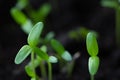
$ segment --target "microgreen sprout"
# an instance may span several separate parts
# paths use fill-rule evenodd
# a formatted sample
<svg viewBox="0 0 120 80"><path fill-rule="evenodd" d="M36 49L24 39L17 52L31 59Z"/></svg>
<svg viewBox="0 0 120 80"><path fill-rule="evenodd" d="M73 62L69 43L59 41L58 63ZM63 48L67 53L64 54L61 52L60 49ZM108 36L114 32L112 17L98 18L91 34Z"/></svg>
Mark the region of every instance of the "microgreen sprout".
<svg viewBox="0 0 120 80"><path fill-rule="evenodd" d="M104 7L113 8L115 11L115 19L116 17L115 25L116 27L115 28L116 40L117 46L120 46L120 0L102 0L101 3L102 6Z"/></svg>
<svg viewBox="0 0 120 80"><path fill-rule="evenodd" d="M98 33L96 31L92 30L89 29L81 26L76 29L74 30L71 30L68 34L71 39L74 39L78 41L85 40L86 36L88 32L93 31L96 35L97 37Z"/></svg>
<svg viewBox="0 0 120 80"><path fill-rule="evenodd" d="M11 12L11 15L16 22L20 25L21 25L22 30L26 33L29 34L30 30L31 30L33 25L30 19L28 18L27 17L22 11L15 7L13 7L10 12ZM18 18L18 16L19 16L19 17Z"/></svg>
<svg viewBox="0 0 120 80"><path fill-rule="evenodd" d="M91 76L91 80L94 80L94 75L97 73L99 65L99 57L97 56L99 51L98 50L98 45L95 34L93 32L89 32L87 35L86 42L87 50L90 56L88 63L88 69Z"/></svg>
<svg viewBox="0 0 120 80"><path fill-rule="evenodd" d="M27 39L28 45L24 45L19 51L15 58L15 63L18 64L22 63L31 53L31 60L29 64L25 67L26 73L30 76L32 80L39 80L38 78L38 74L37 76L35 69L38 65L41 60L44 61L46 61L48 64L48 71L49 69L48 74L48 79L51 80L52 80L52 67L51 63L55 63L57 62L57 58L53 56L49 56L46 52L46 47L44 46L40 48L38 47L39 41L40 36L43 28L43 23L41 22L39 22L36 24L35 25L30 32ZM46 76L46 75L45 71L41 71L45 74L42 75Z"/></svg>
<svg viewBox="0 0 120 80"><path fill-rule="evenodd" d="M65 60L67 61L71 61L72 60L72 56L71 55L68 51L67 52L63 46L58 40L52 39L51 41L51 45L53 48L58 54L59 55Z"/></svg>
<svg viewBox="0 0 120 80"><path fill-rule="evenodd" d="M29 0L17 0L17 2L14 7L13 6L10 10L10 13L12 17L15 21L16 23L20 25L22 30L27 34L29 34L29 33L31 30L33 26L33 24L38 23L36 22L40 21L44 22L49 13L50 13L51 9L51 5L49 3L45 3L39 7L40 8L36 10L33 8L32 7ZM25 11L27 13L24 13ZM24 12L23 11L24 9Z"/></svg>

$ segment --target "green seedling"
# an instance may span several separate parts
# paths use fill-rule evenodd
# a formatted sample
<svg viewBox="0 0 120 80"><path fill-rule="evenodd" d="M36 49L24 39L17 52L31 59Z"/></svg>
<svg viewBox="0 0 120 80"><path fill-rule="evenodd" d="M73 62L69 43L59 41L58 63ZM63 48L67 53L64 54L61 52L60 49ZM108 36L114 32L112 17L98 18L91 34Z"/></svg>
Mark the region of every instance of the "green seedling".
<svg viewBox="0 0 120 80"><path fill-rule="evenodd" d="M15 7L16 8L12 8L11 10L11 14L14 20L20 25L21 25L22 30L26 33L27 33L28 35L31 30L33 25L30 19L27 18L27 17L22 11Z"/></svg>
<svg viewBox="0 0 120 80"><path fill-rule="evenodd" d="M73 58L71 62L67 63L67 65L65 66L67 69L66 73L67 71L67 76L69 79L72 75L72 74L75 64L76 60L80 57L80 53L78 52L76 52L73 56Z"/></svg>
<svg viewBox="0 0 120 80"><path fill-rule="evenodd" d="M30 32L27 39L28 44L23 46L19 51L16 56L15 59L15 63L18 64L22 63L31 53L31 60L29 64L25 67L26 72L31 78L31 80L39 80L39 78L37 74L36 73L35 69L39 64L43 64L38 62L45 61L48 63L48 79L51 80L52 80L52 67L51 63L55 63L57 62L57 58L53 56L49 56L46 52L46 48L44 46L41 48L37 47L39 43L39 39L43 28L43 23L41 22L39 22L36 24L35 25ZM43 70L43 75L47 74L46 73L45 74Z"/></svg>
<svg viewBox="0 0 120 80"><path fill-rule="evenodd" d="M11 10L11 14L14 19L18 24L22 25L26 23L27 19L26 15L22 12L20 12L22 11L16 8L12 8Z"/></svg>
<svg viewBox="0 0 120 80"><path fill-rule="evenodd" d="M114 9L116 14L115 13L116 23L115 22L116 26L115 24L116 28L115 30L116 34L116 42L119 47L120 45L120 0L102 0L101 3L102 6L104 7L113 8Z"/></svg>
<svg viewBox="0 0 120 80"><path fill-rule="evenodd" d="M44 22L49 13L50 13L51 9L51 5L48 3L44 3L40 8L36 10L32 9L29 11L31 12L27 12L30 14L28 14L33 21L33 22L37 22L40 21Z"/></svg>
<svg viewBox="0 0 120 80"><path fill-rule="evenodd" d="M69 32L68 34L71 39L74 39L78 41L83 40L85 40L86 36L88 32L93 31L96 35L97 37L98 35L98 33L92 30L88 29L84 27L79 27L81 28L78 28Z"/></svg>
<svg viewBox="0 0 120 80"><path fill-rule="evenodd" d="M77 54L76 52L75 54L72 58L72 55L66 50L65 49L63 45L57 40L56 39L52 39L51 41L51 45L53 49L54 49L57 54L56 55L59 60L60 65L59 63L60 67L62 73L66 73L67 74L67 78L70 78L72 74L72 72L74 68L75 61L79 56L78 52ZM76 58L76 56L77 56L77 57Z"/></svg>
<svg viewBox="0 0 120 80"><path fill-rule="evenodd" d="M92 32L89 32L87 35L86 42L87 50L89 54L91 57L89 58L88 65L88 69L91 76L91 80L94 80L94 75L97 73L100 61L99 62L99 57L97 56L99 51L98 48L98 44L96 39L96 35Z"/></svg>
<svg viewBox="0 0 120 80"><path fill-rule="evenodd" d="M65 60L67 61L71 61L72 59L72 58L71 54L67 51L65 49L62 45L58 40L52 39L51 41L51 45L53 48L58 54L59 55Z"/></svg>
<svg viewBox="0 0 120 80"><path fill-rule="evenodd" d="M44 22L49 13L50 13L51 9L51 5L48 3L46 3L41 6L40 7L40 8L36 10L32 8L32 7L29 2L29 0L17 0L17 1L16 5L12 8L11 7L10 13L13 18L14 19L16 23L20 25L22 30L27 34L29 34L29 33L31 30L33 26L33 24L34 24L40 21ZM26 12L26 14L24 13L23 12L22 10L24 10L24 12Z"/></svg>

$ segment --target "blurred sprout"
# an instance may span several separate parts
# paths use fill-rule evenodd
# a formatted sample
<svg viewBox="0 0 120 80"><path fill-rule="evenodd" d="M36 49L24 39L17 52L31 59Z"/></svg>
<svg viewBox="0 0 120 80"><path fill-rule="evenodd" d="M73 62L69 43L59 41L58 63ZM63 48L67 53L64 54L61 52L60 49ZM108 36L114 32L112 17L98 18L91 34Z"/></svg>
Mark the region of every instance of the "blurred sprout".
<svg viewBox="0 0 120 80"><path fill-rule="evenodd" d="M81 27L75 30L70 31L68 34L70 38L80 41L78 40L85 40L86 38L87 33L90 31L94 32L96 35L97 37L98 35L98 33L92 30L90 30L84 27Z"/></svg>
<svg viewBox="0 0 120 80"><path fill-rule="evenodd" d="M44 3L46 4L43 4L40 8L36 10L32 10L29 14L31 18L34 22L43 21L44 21L50 12L51 10L51 5L48 3Z"/></svg>
<svg viewBox="0 0 120 80"><path fill-rule="evenodd" d="M27 34L29 34L29 33L32 28L33 24L34 24L40 21L45 21L46 17L47 17L51 10L51 5L48 3L44 3L44 4L40 6L40 8L36 10L32 8L30 4L29 5L29 0L18 0L15 6L13 8L12 7L10 11L11 15L15 21L16 23L20 25L22 30ZM28 14L25 14L21 11L23 10Z"/></svg>
<svg viewBox="0 0 120 80"><path fill-rule="evenodd" d="M71 54L67 51L65 49L62 44L58 41L54 39L51 40L51 45L53 48L58 54L59 55L65 60L67 61L71 61L72 59L72 58Z"/></svg>
<svg viewBox="0 0 120 80"><path fill-rule="evenodd" d="M119 5L118 4L115 0L102 0L101 3L102 6L111 8L115 8Z"/></svg>
<svg viewBox="0 0 120 80"><path fill-rule="evenodd" d="M16 0L18 1L16 5L17 8L21 10L25 8L28 4L28 0Z"/></svg>
<svg viewBox="0 0 120 80"><path fill-rule="evenodd" d="M116 26L115 24L116 28L115 30L116 38L116 42L117 46L119 46L120 48L120 0L102 0L101 3L102 6L104 7L113 8L114 9L116 13L115 14L116 22Z"/></svg>
<svg viewBox="0 0 120 80"><path fill-rule="evenodd" d="M28 19L26 15L20 10L17 8L12 8L11 10L11 14L14 20L20 25L21 25L21 29L26 33L29 34L30 30L31 30L33 25L30 19Z"/></svg>
<svg viewBox="0 0 120 80"><path fill-rule="evenodd" d="M23 25L27 22L27 18L25 14L17 8L12 8L11 10L11 14L14 19L18 24Z"/></svg>

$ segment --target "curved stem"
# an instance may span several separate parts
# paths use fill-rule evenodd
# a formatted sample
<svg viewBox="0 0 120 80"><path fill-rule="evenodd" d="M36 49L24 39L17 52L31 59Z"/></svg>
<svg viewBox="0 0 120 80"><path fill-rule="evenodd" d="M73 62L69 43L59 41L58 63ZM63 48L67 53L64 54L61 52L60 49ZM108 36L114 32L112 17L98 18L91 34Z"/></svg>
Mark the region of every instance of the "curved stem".
<svg viewBox="0 0 120 80"><path fill-rule="evenodd" d="M52 66L50 62L48 62L48 80L52 80Z"/></svg>

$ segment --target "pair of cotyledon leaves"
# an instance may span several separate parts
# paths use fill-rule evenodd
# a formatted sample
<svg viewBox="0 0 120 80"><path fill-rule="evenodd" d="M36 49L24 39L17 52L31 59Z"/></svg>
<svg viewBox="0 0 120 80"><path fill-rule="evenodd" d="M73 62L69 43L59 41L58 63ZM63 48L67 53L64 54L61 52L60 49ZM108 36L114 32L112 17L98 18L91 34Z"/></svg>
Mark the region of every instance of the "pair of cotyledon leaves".
<svg viewBox="0 0 120 80"><path fill-rule="evenodd" d="M86 43L87 49L88 52L91 57L89 58L88 65L89 72L91 75L95 75L97 73L99 65L99 57L97 56L98 54L98 46L96 38L96 34L95 36L94 32L89 32L87 35Z"/></svg>
<svg viewBox="0 0 120 80"><path fill-rule="evenodd" d="M42 22L38 22L32 29L28 36L27 43L28 41L28 45L25 45L20 49L15 58L15 63L18 64L19 64L24 61L27 57L28 55L29 57L30 53L34 52L35 53L41 58L44 60L54 63L58 62L57 61L57 58L53 56L51 56L49 57L46 52L43 51L39 48L35 46L37 46L39 42L39 38L41 34L43 27L43 23Z"/></svg>
<svg viewBox="0 0 120 80"><path fill-rule="evenodd" d="M57 62L57 58L53 56L50 56L49 58L48 54L39 48L37 46L39 42L39 38L41 34L43 27L43 23L41 22L39 22L36 24L35 25L30 32L27 39L28 45L25 45L20 49L15 58L15 63L18 64L22 63L30 54L30 53L34 52L35 53L41 58L44 60L48 61L52 63L56 63ZM61 55L62 58L68 61L72 60L72 58L69 52L65 50L61 43L54 39L52 41L51 39L51 44L55 51L60 55Z"/></svg>

